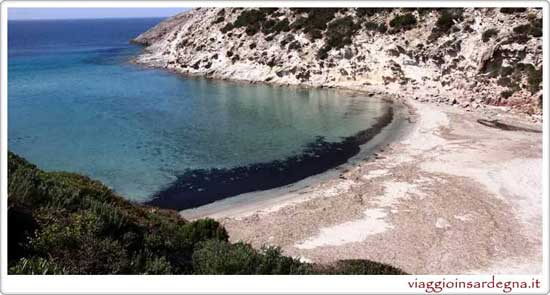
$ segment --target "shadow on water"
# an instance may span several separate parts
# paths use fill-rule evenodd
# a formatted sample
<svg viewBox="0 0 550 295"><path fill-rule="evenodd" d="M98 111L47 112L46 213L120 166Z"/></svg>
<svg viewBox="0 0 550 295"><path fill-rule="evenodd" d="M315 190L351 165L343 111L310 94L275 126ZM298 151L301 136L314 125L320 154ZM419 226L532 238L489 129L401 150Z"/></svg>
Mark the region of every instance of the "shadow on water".
<svg viewBox="0 0 550 295"><path fill-rule="evenodd" d="M227 169L207 169L189 170L178 176L172 184L155 194L146 204L171 209L182 210L196 207L241 194L256 191L270 189L290 184L346 163L350 158L358 154L362 145L369 141L393 120L393 107L389 107L387 112L377 119L375 124L368 129L361 131L354 135L346 138L339 142L328 142L322 137L318 137L315 142L308 144L301 155L293 156L280 160Z"/></svg>

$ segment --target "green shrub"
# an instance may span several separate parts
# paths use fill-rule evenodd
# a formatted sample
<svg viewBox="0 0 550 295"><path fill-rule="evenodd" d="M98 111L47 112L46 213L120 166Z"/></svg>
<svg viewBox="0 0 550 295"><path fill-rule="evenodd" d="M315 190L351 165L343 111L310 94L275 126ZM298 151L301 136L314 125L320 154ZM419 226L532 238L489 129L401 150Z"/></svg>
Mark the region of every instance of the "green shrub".
<svg viewBox="0 0 550 295"><path fill-rule="evenodd" d="M25 161L21 158L12 153L8 153L8 177L9 175L8 188L9 196L13 203L24 205L33 205L43 203L47 201L42 193L39 189L40 185L40 178L38 174L38 171L35 166Z"/></svg>
<svg viewBox="0 0 550 295"><path fill-rule="evenodd" d="M415 8L415 9L421 17L424 16L434 10L432 9L434 8L429 8L429 7L427 8Z"/></svg>
<svg viewBox="0 0 550 295"><path fill-rule="evenodd" d="M221 17L217 17L213 22L213 24L215 24L223 22L225 19L225 17L223 16L219 16Z"/></svg>
<svg viewBox="0 0 550 295"><path fill-rule="evenodd" d="M322 31L318 29L314 29L310 31L309 30L309 35L312 40L314 40L323 38L323 31Z"/></svg>
<svg viewBox="0 0 550 295"><path fill-rule="evenodd" d="M255 268L255 274L290 274L294 275L305 274L309 273L311 271L311 267L308 263L303 263L296 259L282 255L280 248L276 247L264 247L259 251L257 251L257 260Z"/></svg>
<svg viewBox="0 0 550 295"><path fill-rule="evenodd" d="M270 15L276 14L279 9L278 7L263 7L258 9L267 16Z"/></svg>
<svg viewBox="0 0 550 295"><path fill-rule="evenodd" d="M277 22L273 27L273 31L277 33L282 32L286 32L290 31L290 28L288 19L285 18Z"/></svg>
<svg viewBox="0 0 550 295"><path fill-rule="evenodd" d="M164 274L172 274L172 267L165 257L163 256L161 257L149 257L146 259L144 268L145 272L143 274L159 275Z"/></svg>
<svg viewBox="0 0 550 295"><path fill-rule="evenodd" d="M512 82L510 78L505 76L504 77L500 77L497 81L497 84L501 86L508 87L512 85Z"/></svg>
<svg viewBox="0 0 550 295"><path fill-rule="evenodd" d="M232 23L227 23L225 26L220 29L221 32L225 34L226 33L234 29L234 27Z"/></svg>
<svg viewBox="0 0 550 295"><path fill-rule="evenodd" d="M261 24L262 28L262 33L266 34L272 34L270 33L278 34L281 32L286 32L290 31L289 21L286 19L279 20L277 21L272 19L268 19Z"/></svg>
<svg viewBox="0 0 550 295"><path fill-rule="evenodd" d="M529 84L529 90L530 90L532 94L538 91L543 87L541 87L542 79L542 67L538 69L533 68L535 67L530 67L528 72L528 76L527 80Z"/></svg>
<svg viewBox="0 0 550 295"><path fill-rule="evenodd" d="M266 16L264 11L260 11L259 9L253 9L249 10L244 10L237 18L234 22L233 25L235 28L246 27L250 25L253 26L264 21Z"/></svg>
<svg viewBox="0 0 550 295"><path fill-rule="evenodd" d="M264 21L262 25L262 33L266 34L266 35L271 33L273 32L273 28L277 22L275 20L271 19L268 19Z"/></svg>
<svg viewBox="0 0 550 295"><path fill-rule="evenodd" d="M320 48L316 54L316 57L321 60L323 60L327 58L328 57L328 53L330 50L331 49L326 47L328 46L324 46Z"/></svg>
<svg viewBox="0 0 550 295"><path fill-rule="evenodd" d="M282 256L279 249L275 248L266 248L260 251L255 250L249 245L241 242L234 244L230 244L226 242L213 240L209 240L199 245L197 250L193 253L193 265L194 269L197 274L297 274L306 274L309 270L309 266L289 257Z"/></svg>
<svg viewBox="0 0 550 295"><path fill-rule="evenodd" d="M343 275L374 275L378 274L385 275L400 275L407 274L400 269L388 265L375 262L367 260L341 260L328 267L317 269L318 272L334 274Z"/></svg>
<svg viewBox="0 0 550 295"><path fill-rule="evenodd" d="M295 22L290 26L294 30L302 30L307 34L314 39L320 39L321 32L327 29L327 24L331 22L334 18L336 13L341 9L337 8L295 8L291 10L297 13L302 14L306 13L306 16L298 16Z"/></svg>
<svg viewBox="0 0 550 295"><path fill-rule="evenodd" d="M513 67L509 66L505 66L501 67L500 71L500 75L504 76L508 76L513 73L514 69Z"/></svg>
<svg viewBox="0 0 550 295"><path fill-rule="evenodd" d="M348 16L332 21L334 22L329 23L326 34L326 41L325 43L328 48L341 48L352 43L352 39L357 30L361 27L354 22L352 16Z"/></svg>
<svg viewBox="0 0 550 295"><path fill-rule="evenodd" d="M403 30L407 30L411 29L416 26L417 22L417 21L416 17L412 14L410 13L406 13L408 14L399 15L395 16L390 22L390 27L391 27L396 31Z"/></svg>
<svg viewBox="0 0 550 295"><path fill-rule="evenodd" d="M506 90L501 92L501 97L505 99L506 99L512 96L514 92L510 90Z"/></svg>
<svg viewBox="0 0 550 295"><path fill-rule="evenodd" d="M357 8L356 11L356 15L359 17L370 17L385 11L390 12L395 8Z"/></svg>
<svg viewBox="0 0 550 295"><path fill-rule="evenodd" d="M374 22L369 21L364 23L364 27L366 30L370 30L370 31L374 30L378 30L379 24L375 22Z"/></svg>
<svg viewBox="0 0 550 295"><path fill-rule="evenodd" d="M289 50L300 50L301 48L301 43L299 41L295 40L296 41L291 42L288 47Z"/></svg>
<svg viewBox="0 0 550 295"><path fill-rule="evenodd" d="M180 273L192 273L191 255L196 243L209 239L227 240L227 232L217 222L209 219L196 221L189 223L179 217L176 212L149 208L132 204L113 194L111 190L100 183L76 174L59 172L43 172L14 154L9 153L8 201L9 237L14 239L14 245L10 240L10 266L20 265L13 269L20 272L33 270L34 264L20 264L20 259L24 258L30 261L38 261L42 258L73 274L142 273L157 273L162 269ZM144 257L139 264L136 257ZM168 263L170 267L160 267ZM155 265L155 269L147 268Z"/></svg>
<svg viewBox="0 0 550 295"><path fill-rule="evenodd" d="M526 34L515 34L511 36L510 36L505 40L501 43L504 44L509 44L513 43L522 44L526 44L530 39L530 37Z"/></svg>
<svg viewBox="0 0 550 295"><path fill-rule="evenodd" d="M269 17L278 11L278 8L260 8L258 9L244 10L231 25L227 24L221 31L225 34L235 28L239 28L244 27L246 35L252 36L261 31L263 33L267 35L273 33L277 34L281 32L286 32L290 31L289 21L286 19L276 20Z"/></svg>
<svg viewBox="0 0 550 295"><path fill-rule="evenodd" d="M485 42L489 41L491 37L499 35L498 34L498 30L493 28L487 30L482 33L482 41Z"/></svg>
<svg viewBox="0 0 550 295"><path fill-rule="evenodd" d="M28 259L24 258L20 259L16 264L9 268L8 273L16 275L28 274L35 275L58 275L67 274L67 271L54 263L46 259L40 257Z"/></svg>
<svg viewBox="0 0 550 295"><path fill-rule="evenodd" d="M308 18L306 17L301 16L297 18L290 26L291 29L296 31L297 30L301 30L306 26L308 22Z"/></svg>
<svg viewBox="0 0 550 295"><path fill-rule="evenodd" d="M181 231L185 237L185 239L191 241L192 245L203 241L212 239L222 241L227 241L229 237L224 227L222 226L216 221L212 219L207 218L198 220L185 224L181 227Z"/></svg>
<svg viewBox="0 0 550 295"><path fill-rule="evenodd" d="M531 21L531 26L530 35L532 35L534 37L542 37L543 33L542 28L542 19L540 18L536 18Z"/></svg>
<svg viewBox="0 0 550 295"><path fill-rule="evenodd" d="M500 9L501 14L502 13L509 14L520 13L524 12L528 9L524 8L514 7L504 7Z"/></svg>
<svg viewBox="0 0 550 295"><path fill-rule="evenodd" d="M387 29L384 23L377 24L376 22L368 21L364 23L364 28L369 31L377 31L381 33L387 32L386 31Z"/></svg>
<svg viewBox="0 0 550 295"><path fill-rule="evenodd" d="M259 32L261 28L260 24L258 23L254 23L256 24L250 24L246 27L245 32L248 36L252 36Z"/></svg>
<svg viewBox="0 0 550 295"><path fill-rule="evenodd" d="M513 28L513 32L517 34L526 34L530 32L531 26L530 24L522 24L524 25L520 25Z"/></svg>
<svg viewBox="0 0 550 295"><path fill-rule="evenodd" d="M294 35L290 34L288 35L286 35L281 42L280 45L282 47L286 46L286 44L287 44L295 40L295 39Z"/></svg>
<svg viewBox="0 0 550 295"><path fill-rule="evenodd" d="M463 19L463 10L461 9L442 9L440 15L435 24L438 30L445 32L449 31L454 24L455 21L462 21Z"/></svg>
<svg viewBox="0 0 550 295"><path fill-rule="evenodd" d="M529 23L517 26L518 27L513 28L513 32L520 35L530 35L534 37L541 37L542 35L542 19L535 19Z"/></svg>
<svg viewBox="0 0 550 295"><path fill-rule="evenodd" d="M443 9L439 9L439 16L437 20L429 38L430 40L434 40L449 32L454 25L455 21L460 23L463 19L463 9L459 8L447 8Z"/></svg>

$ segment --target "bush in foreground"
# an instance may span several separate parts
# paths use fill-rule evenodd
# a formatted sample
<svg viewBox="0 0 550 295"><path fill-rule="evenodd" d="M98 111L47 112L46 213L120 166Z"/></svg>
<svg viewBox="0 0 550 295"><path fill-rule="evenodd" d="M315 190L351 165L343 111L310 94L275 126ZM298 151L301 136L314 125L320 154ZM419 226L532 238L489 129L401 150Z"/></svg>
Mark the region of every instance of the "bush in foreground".
<svg viewBox="0 0 550 295"><path fill-rule="evenodd" d="M166 210L131 203L114 194L111 190L99 182L77 174L60 172L44 172L17 155L9 152L8 157L8 265L10 274L322 274L403 274L399 269L369 261L353 262L338 262L334 267L303 263L296 259L282 255L279 249L270 247L257 250L244 243L229 244L226 230L217 221L206 219L189 222L179 216L176 211Z"/></svg>
<svg viewBox="0 0 550 295"><path fill-rule="evenodd" d="M258 251L254 249L249 245L241 242L233 244L224 241L214 240L210 240L202 243L193 254L193 262L195 273L200 274L306 274L312 272L311 266L300 262L299 260L281 255L280 249L271 247Z"/></svg>

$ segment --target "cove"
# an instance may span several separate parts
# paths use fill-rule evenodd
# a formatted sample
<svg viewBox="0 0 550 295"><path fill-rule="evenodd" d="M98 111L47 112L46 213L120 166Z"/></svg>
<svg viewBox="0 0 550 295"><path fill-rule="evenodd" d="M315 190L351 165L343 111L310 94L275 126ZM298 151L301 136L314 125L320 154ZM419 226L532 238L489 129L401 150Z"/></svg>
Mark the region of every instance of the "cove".
<svg viewBox="0 0 550 295"><path fill-rule="evenodd" d="M133 201L179 210L198 206L241 193L282 186L322 172L344 163L359 152L360 147L392 120L392 103L335 90L290 88L185 78L165 71L134 66L129 62L142 48L129 44L129 40L157 23L160 19L114 19L107 20L10 21L8 27L8 148L48 171L60 170L80 173L102 181L116 192Z"/></svg>

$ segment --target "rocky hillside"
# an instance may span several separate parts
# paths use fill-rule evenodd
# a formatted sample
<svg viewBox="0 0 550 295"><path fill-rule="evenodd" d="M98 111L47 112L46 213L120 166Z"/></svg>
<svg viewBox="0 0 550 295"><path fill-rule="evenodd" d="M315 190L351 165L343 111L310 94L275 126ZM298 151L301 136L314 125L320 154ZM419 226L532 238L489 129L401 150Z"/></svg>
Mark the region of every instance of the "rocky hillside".
<svg viewBox="0 0 550 295"><path fill-rule="evenodd" d="M542 10L531 8L401 8L259 8L198 8L170 18L132 40L148 47L135 61L139 63L165 68L188 75L196 75L214 78L281 84L347 88L398 94L416 99L451 103L470 109L484 109L487 105L504 106L516 111L540 117L542 110Z"/></svg>

